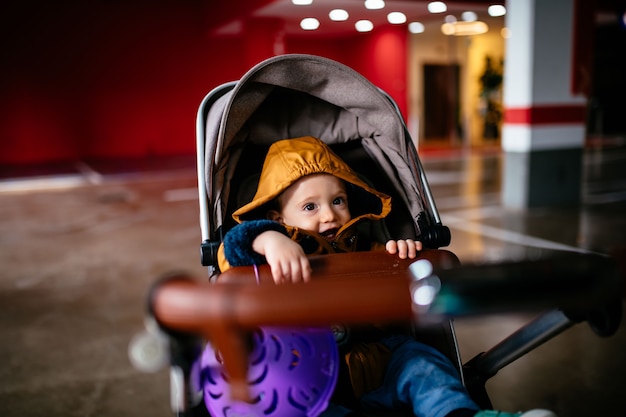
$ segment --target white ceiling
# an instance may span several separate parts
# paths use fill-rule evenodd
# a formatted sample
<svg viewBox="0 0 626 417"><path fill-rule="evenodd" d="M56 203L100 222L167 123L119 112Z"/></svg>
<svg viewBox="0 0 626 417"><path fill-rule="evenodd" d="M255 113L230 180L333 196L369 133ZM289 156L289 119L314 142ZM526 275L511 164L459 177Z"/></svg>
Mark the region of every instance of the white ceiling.
<svg viewBox="0 0 626 417"><path fill-rule="evenodd" d="M387 21L387 14L393 11L403 12L407 17L407 22L418 21L424 23L443 20L446 15L453 15L461 21L461 13L465 11L473 11L478 14L479 20L492 20L487 14L488 4L503 4L503 1L481 2L462 1L446 2L448 9L444 14L432 14L426 9L429 1L413 0L385 0L385 9L369 10L365 8L363 0L314 0L312 5L295 5L289 0L277 0L253 12L249 18L272 18L279 19L283 22L285 32L292 35L323 36L333 36L355 34L354 24L357 20L366 19L371 20L375 27L382 25L390 25ZM220 28L216 33L225 34L234 34L239 33L244 23L240 18ZM307 17L313 17L319 20L321 26L315 31L303 31L300 27L300 21ZM329 11L338 8L345 9L349 14L349 20L342 22L335 22L330 20L328 16Z"/></svg>

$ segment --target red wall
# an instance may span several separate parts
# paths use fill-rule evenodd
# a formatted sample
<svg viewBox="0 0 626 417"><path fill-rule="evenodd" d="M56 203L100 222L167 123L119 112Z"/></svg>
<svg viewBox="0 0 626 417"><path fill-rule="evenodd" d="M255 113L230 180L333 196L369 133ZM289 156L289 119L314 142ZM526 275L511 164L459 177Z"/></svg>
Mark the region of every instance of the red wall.
<svg viewBox="0 0 626 417"><path fill-rule="evenodd" d="M341 39L319 40L308 40L304 38L292 38L288 40L287 47L289 53L308 53L328 57L353 68L367 78L375 85L387 92L396 102L405 118L407 113L407 92L406 88L407 76L407 47L408 37L404 27L391 27L373 31L367 34L359 34Z"/></svg>
<svg viewBox="0 0 626 417"><path fill-rule="evenodd" d="M195 151L195 117L198 104L206 93L221 83L237 79L254 64L272 54L273 38L260 36L258 31L252 36L218 38L210 36L210 28L230 17L217 6L201 0L126 2L86 0L63 6L56 2L13 6L4 12L6 24L0 25L1 48L8 56L0 68L0 164L31 163L99 157L137 157L155 155L191 154ZM388 30L343 39L311 40L296 38L285 40L285 52L312 53L335 59L354 68L393 96L404 112L406 108L406 36L403 30ZM270 0L256 0L257 5Z"/></svg>

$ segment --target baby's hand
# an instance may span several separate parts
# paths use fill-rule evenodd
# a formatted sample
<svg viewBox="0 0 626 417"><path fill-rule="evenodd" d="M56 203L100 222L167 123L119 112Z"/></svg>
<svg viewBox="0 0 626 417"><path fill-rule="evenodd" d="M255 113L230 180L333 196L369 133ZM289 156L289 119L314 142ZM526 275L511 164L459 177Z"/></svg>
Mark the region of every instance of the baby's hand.
<svg viewBox="0 0 626 417"><path fill-rule="evenodd" d="M386 249L388 253L393 254L398 254L399 258L404 259L408 258L412 259L416 257L418 252L422 250L422 242L410 239L404 240L389 240L386 244Z"/></svg>
<svg viewBox="0 0 626 417"><path fill-rule="evenodd" d="M310 280L311 272L311 267L308 259L301 246L280 232L272 231L266 231L257 236L254 240L252 247L255 252L264 255L271 269L273 279L276 284L287 282L306 282Z"/></svg>

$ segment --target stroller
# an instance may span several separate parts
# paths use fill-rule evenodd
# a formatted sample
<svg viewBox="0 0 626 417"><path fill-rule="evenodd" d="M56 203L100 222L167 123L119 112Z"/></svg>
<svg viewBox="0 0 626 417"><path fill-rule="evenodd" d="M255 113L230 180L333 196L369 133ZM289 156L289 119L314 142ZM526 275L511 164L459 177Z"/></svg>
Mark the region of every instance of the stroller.
<svg viewBox="0 0 626 417"><path fill-rule="evenodd" d="M613 298L618 279L612 259L594 255L566 254L548 259L492 265L462 265L453 253L443 249L451 240L449 229L442 224L415 147L393 99L355 71L335 61L316 56L295 54L273 57L253 67L240 80L217 87L202 100L197 117L197 159L201 233L201 261L208 269L208 279L199 280L182 275L164 277L149 292L149 337L131 345L133 362L146 369L153 366L141 358L149 339L166 350L171 369L172 407L177 416L213 415L316 416L331 400L350 405L355 404L340 354L354 342L353 326L377 320L409 325L414 336L440 350L453 361L474 400L485 409L491 406L484 384L503 367L578 322L587 320L598 334L606 337L616 331L621 318L621 300ZM215 256L225 233L235 225L231 213L252 199L267 149L276 140L311 135L325 142L372 187L391 196L394 204L386 219L362 225L358 233L383 242L391 236L420 240L425 248L417 260L400 260L383 252L323 255L311 259L314 277L303 293L300 285L286 286L264 285L272 280L267 266L234 268L221 274ZM459 316L531 309L548 311L491 349L462 365L451 319Z"/></svg>

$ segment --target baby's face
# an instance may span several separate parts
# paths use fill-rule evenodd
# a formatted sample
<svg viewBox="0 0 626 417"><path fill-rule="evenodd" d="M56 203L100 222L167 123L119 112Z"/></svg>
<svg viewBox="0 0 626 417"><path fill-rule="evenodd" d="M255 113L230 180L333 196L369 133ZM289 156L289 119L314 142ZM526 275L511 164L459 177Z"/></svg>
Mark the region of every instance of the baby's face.
<svg viewBox="0 0 626 417"><path fill-rule="evenodd" d="M346 187L342 180L329 174L314 174L302 178L285 190L279 198L281 211L275 215L273 219L287 225L297 227L310 232L316 232L330 240L334 238L339 228L349 221L351 217L348 206Z"/></svg>

